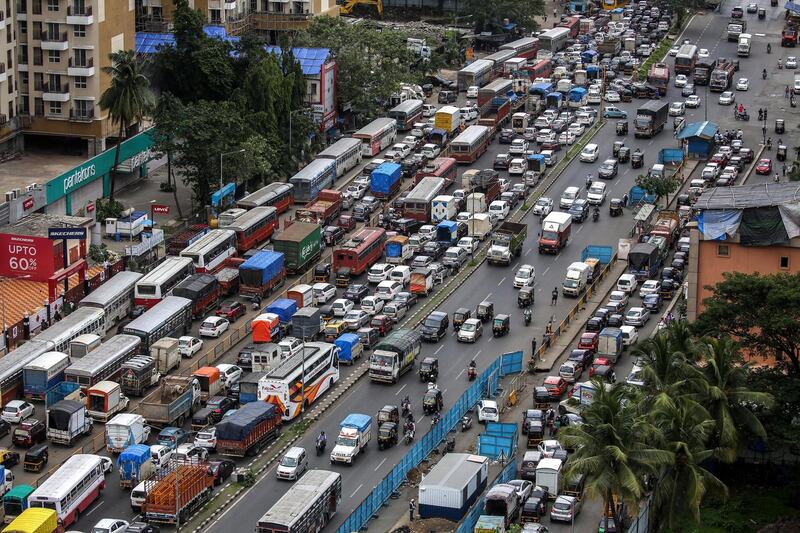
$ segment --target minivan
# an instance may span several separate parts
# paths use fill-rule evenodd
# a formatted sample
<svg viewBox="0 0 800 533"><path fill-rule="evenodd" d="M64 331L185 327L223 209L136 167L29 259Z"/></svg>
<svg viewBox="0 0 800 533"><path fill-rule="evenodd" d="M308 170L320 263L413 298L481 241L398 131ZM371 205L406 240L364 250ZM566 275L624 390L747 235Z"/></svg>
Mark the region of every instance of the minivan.
<svg viewBox="0 0 800 533"><path fill-rule="evenodd" d="M132 489L130 496L130 500L131 506L134 512L140 512L142 506L145 502L147 493L146 487L147 481L142 481Z"/></svg>
<svg viewBox="0 0 800 533"><path fill-rule="evenodd" d="M573 204L575 199L579 197L580 190L577 186L572 186L565 189L559 201L559 205L561 209L569 209Z"/></svg>
<svg viewBox="0 0 800 533"><path fill-rule="evenodd" d="M638 282L634 274L622 274L619 279L616 286L617 290L625 292L629 294L633 293L638 286Z"/></svg>
<svg viewBox="0 0 800 533"><path fill-rule="evenodd" d="M427 316L423 322L421 330L423 340L437 342L440 340L446 335L449 324L449 317L447 313L439 311L433 311Z"/></svg>
<svg viewBox="0 0 800 533"><path fill-rule="evenodd" d="M392 265L385 263L377 263L370 268L368 272L367 278L369 283L379 283L388 279L390 274L394 267Z"/></svg>
<svg viewBox="0 0 800 533"><path fill-rule="evenodd" d="M494 200L489 206L489 213L494 215L500 220L505 220L508 215L509 215L510 209L508 202L501 200Z"/></svg>
<svg viewBox="0 0 800 533"><path fill-rule="evenodd" d="M384 302L391 301L397 293L401 292L403 288L402 284L396 281L390 280L379 282L375 292L375 297L384 301Z"/></svg>
<svg viewBox="0 0 800 533"><path fill-rule="evenodd" d="M581 162L596 162L598 158L599 154L599 147L597 144L591 143L587 144L581 152L579 158Z"/></svg>
<svg viewBox="0 0 800 533"><path fill-rule="evenodd" d="M410 282L411 271L410 267L404 265L400 265L393 268L389 275L389 280L399 282L404 288L407 287Z"/></svg>
<svg viewBox="0 0 800 533"><path fill-rule="evenodd" d="M451 247L446 250L442 260L443 264L452 268L457 269L461 267L467 258L467 252L463 248L455 247Z"/></svg>
<svg viewBox="0 0 800 533"><path fill-rule="evenodd" d="M456 93L452 91L447 90L440 91L437 99L438 103L443 104L449 104L455 102L457 98Z"/></svg>
<svg viewBox="0 0 800 533"><path fill-rule="evenodd" d="M301 447L291 447L284 455L276 470L277 478L287 480L296 480L308 469L308 458L305 449Z"/></svg>
<svg viewBox="0 0 800 533"><path fill-rule="evenodd" d="M436 106L432 104L424 104L423 107L423 116L426 117L432 117L434 116L437 109L437 106Z"/></svg>

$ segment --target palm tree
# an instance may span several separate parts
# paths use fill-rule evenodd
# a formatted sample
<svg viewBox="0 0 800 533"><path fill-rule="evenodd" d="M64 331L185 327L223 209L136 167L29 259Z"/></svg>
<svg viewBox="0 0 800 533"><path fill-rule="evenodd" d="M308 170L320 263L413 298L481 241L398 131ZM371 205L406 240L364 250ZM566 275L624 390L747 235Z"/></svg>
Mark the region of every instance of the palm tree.
<svg viewBox="0 0 800 533"><path fill-rule="evenodd" d="M688 361L695 355L687 355L695 350L691 341L684 336L685 328L677 325L662 331L653 338L647 339L641 343L632 351L632 355L637 356L642 367L642 378L644 382L645 402L650 406L662 404L670 404L683 393L693 389L693 381L698 379L698 372Z"/></svg>
<svg viewBox="0 0 800 533"><path fill-rule="evenodd" d="M154 98L149 86L149 81L139 70L133 50L122 50L109 54L111 65L102 67L102 71L111 78L110 85L102 94L99 103L101 109L108 111L113 124L119 124L119 129L114 164L111 174L109 198L113 201L115 190L115 176L119 163L122 140L128 128L133 124L142 120L144 116L148 114L153 107Z"/></svg>
<svg viewBox="0 0 800 533"><path fill-rule="evenodd" d="M584 424L567 427L559 433L559 440L565 447L576 450L570 457L565 467L564 478L571 479L579 475L585 475L587 496L594 498L602 498L604 503L605 530L608 530L609 515L619 527L615 497L631 506L637 507L645 491L644 480L646 476L655 476L666 465L672 461L672 453L654 448L650 443L656 440L657 430L638 409L635 391L620 383L609 387L597 378L593 382L596 391L593 402L583 410Z"/></svg>

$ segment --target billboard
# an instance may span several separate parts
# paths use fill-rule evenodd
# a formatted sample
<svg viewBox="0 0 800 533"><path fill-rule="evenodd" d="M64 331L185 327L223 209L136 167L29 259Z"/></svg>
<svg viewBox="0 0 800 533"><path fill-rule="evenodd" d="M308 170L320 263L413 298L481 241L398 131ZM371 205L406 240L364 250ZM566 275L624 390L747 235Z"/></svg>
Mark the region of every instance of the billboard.
<svg viewBox="0 0 800 533"><path fill-rule="evenodd" d="M8 234L0 233L0 276L12 278L26 277L34 281L46 281L56 271L54 252L54 242L47 238L30 236Z"/></svg>

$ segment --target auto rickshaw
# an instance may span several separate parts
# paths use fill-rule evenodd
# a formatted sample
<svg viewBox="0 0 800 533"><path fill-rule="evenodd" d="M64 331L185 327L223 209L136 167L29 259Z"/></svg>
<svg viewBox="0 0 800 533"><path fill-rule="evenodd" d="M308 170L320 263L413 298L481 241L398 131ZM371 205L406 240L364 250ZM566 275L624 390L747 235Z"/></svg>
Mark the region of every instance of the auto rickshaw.
<svg viewBox="0 0 800 533"><path fill-rule="evenodd" d="M785 145L781 144L777 146L776 155L776 157L778 161L785 161L787 157L787 146Z"/></svg>
<svg viewBox="0 0 800 533"><path fill-rule="evenodd" d="M337 220L336 225L348 232L354 229L356 225L356 222L353 216L349 215L341 215Z"/></svg>
<svg viewBox="0 0 800 533"><path fill-rule="evenodd" d="M510 330L510 316L503 314L499 314L494 317L492 328L493 334L496 338L497 337L507 334Z"/></svg>
<svg viewBox="0 0 800 533"><path fill-rule="evenodd" d="M622 141L614 141L612 149L612 153L613 157L617 158L619 153L619 150L624 146L624 142Z"/></svg>
<svg viewBox="0 0 800 533"><path fill-rule="evenodd" d="M619 135L627 135L628 131L628 122L625 120L621 120L617 122L616 127L616 134Z"/></svg>
<svg viewBox="0 0 800 533"><path fill-rule="evenodd" d="M785 132L785 120L781 118L775 120L775 133L780 134L786 133Z"/></svg>
<svg viewBox="0 0 800 533"><path fill-rule="evenodd" d="M349 287L351 280L351 269L348 267L342 267L336 270L335 277L335 283L336 287Z"/></svg>
<svg viewBox="0 0 800 533"><path fill-rule="evenodd" d="M485 323L488 320L492 320L494 316L494 306L493 302L488 301L484 301L477 305L476 314L476 318L480 320Z"/></svg>
<svg viewBox="0 0 800 533"><path fill-rule="evenodd" d="M443 397L442 393L439 389L434 387L427 390L423 398L423 410L426 415L441 411L443 407Z"/></svg>
<svg viewBox="0 0 800 533"><path fill-rule="evenodd" d="M626 146L622 146L619 150L617 156L619 163L626 163L630 161L630 148Z"/></svg>
<svg viewBox="0 0 800 533"><path fill-rule="evenodd" d="M39 443L28 450L25 455L23 466L25 471L36 472L41 472L47 463L49 458L48 443Z"/></svg>
<svg viewBox="0 0 800 533"><path fill-rule="evenodd" d="M453 318L453 326L456 331L458 331L463 323L467 320L471 318L471 310L464 308L460 308L455 311Z"/></svg>
<svg viewBox="0 0 800 533"><path fill-rule="evenodd" d="M623 212L622 200L618 198L612 198L609 203L609 214L611 217L622 216Z"/></svg>
<svg viewBox="0 0 800 533"><path fill-rule="evenodd" d="M313 278L314 282L328 282L330 277L331 271L331 263L319 263L314 268L314 276Z"/></svg>
<svg viewBox="0 0 800 533"><path fill-rule="evenodd" d="M20 457L18 452L9 450L4 448L0 448L0 465L8 468L19 464Z"/></svg>
<svg viewBox="0 0 800 533"><path fill-rule="evenodd" d="M438 371L439 367L437 358L433 357L425 357L420 365L419 374L420 382L436 382L438 378Z"/></svg>
<svg viewBox="0 0 800 533"><path fill-rule="evenodd" d="M676 286L675 281L670 279L662 280L660 291L661 298L665 300L670 300L674 297Z"/></svg>
<svg viewBox="0 0 800 533"><path fill-rule="evenodd" d="M692 202L691 198L689 194L681 194L677 196L676 200L676 204L679 206L691 206Z"/></svg>
<svg viewBox="0 0 800 533"><path fill-rule="evenodd" d="M325 326L323 330L323 335L326 342L332 342L337 339L340 335L346 331L346 325L344 321L338 320L330 320Z"/></svg>
<svg viewBox="0 0 800 533"><path fill-rule="evenodd" d="M527 448L536 448L542 441L544 437L544 429L542 421L538 420L529 420L527 430Z"/></svg>
<svg viewBox="0 0 800 533"><path fill-rule="evenodd" d="M528 307L534 303L534 289L531 287L524 287L519 290L517 299L518 301L518 307L523 308Z"/></svg>
<svg viewBox="0 0 800 533"><path fill-rule="evenodd" d="M376 417L379 425L385 422L390 422L399 423L400 415L398 406L392 405L386 405L377 413Z"/></svg>
<svg viewBox="0 0 800 533"><path fill-rule="evenodd" d="M398 424L394 422L385 422L379 424L378 435L377 439L378 443L378 449L381 450L389 448L395 445L399 442L398 428Z"/></svg>
<svg viewBox="0 0 800 533"><path fill-rule="evenodd" d="M632 168L641 168L643 165L643 154L639 148L636 148L631 155L631 164Z"/></svg>

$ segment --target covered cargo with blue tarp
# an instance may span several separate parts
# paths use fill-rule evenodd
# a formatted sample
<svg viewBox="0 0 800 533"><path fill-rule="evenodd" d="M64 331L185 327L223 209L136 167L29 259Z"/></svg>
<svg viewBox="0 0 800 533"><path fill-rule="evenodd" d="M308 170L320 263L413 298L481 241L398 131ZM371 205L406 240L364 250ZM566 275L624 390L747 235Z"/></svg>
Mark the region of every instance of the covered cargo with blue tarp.
<svg viewBox="0 0 800 533"><path fill-rule="evenodd" d="M586 89L581 87L577 87L570 90L568 94L569 101L579 101L586 97L587 93Z"/></svg>
<svg viewBox="0 0 800 533"><path fill-rule="evenodd" d="M284 268L284 253L267 250L262 250L257 253L239 266L240 275L242 284L255 285L262 285L267 283L283 272Z"/></svg>
<svg viewBox="0 0 800 533"><path fill-rule="evenodd" d="M363 433L370 427L372 419L369 415L355 413L351 413L340 423L340 427L345 428L353 428Z"/></svg>
<svg viewBox="0 0 800 533"><path fill-rule="evenodd" d="M252 402L246 404L231 415L226 417L216 425L218 440L237 441L244 441L256 428L260 423L275 418L276 405L265 402Z"/></svg>
<svg viewBox="0 0 800 533"><path fill-rule="evenodd" d="M635 185L629 190L629 204L634 205L638 203L643 200L646 203L651 204L655 204L655 194L648 194L641 186Z"/></svg>
<svg viewBox="0 0 800 533"><path fill-rule="evenodd" d="M606 265L610 263L613 256L614 250L612 246L590 245L581 250L581 261L584 261L588 258L594 258L599 260L602 265Z"/></svg>
<svg viewBox="0 0 800 533"><path fill-rule="evenodd" d="M396 192L400 185L401 173L402 168L400 164L387 162L380 165L372 172L370 182L370 189L373 195L384 197L390 196Z"/></svg>
<svg viewBox="0 0 800 533"><path fill-rule="evenodd" d="M442 242L450 244L454 244L458 239L458 227L457 222L446 220L448 221L443 221L438 224L436 230L436 238L437 242Z"/></svg>
<svg viewBox="0 0 800 533"><path fill-rule="evenodd" d="M358 335L353 333L344 333L337 338L333 343L340 349L339 356L339 361L344 363L351 364L361 355L362 347L360 343L360 339Z"/></svg>
<svg viewBox="0 0 800 533"><path fill-rule="evenodd" d="M563 95L559 92L549 92L546 97L546 103L547 107L560 107L563 99Z"/></svg>
<svg viewBox="0 0 800 533"><path fill-rule="evenodd" d="M581 53L581 61L584 63L593 63L597 61L598 55L597 51L593 50L587 50Z"/></svg>
<svg viewBox="0 0 800 533"><path fill-rule="evenodd" d="M117 465L119 469L121 486L134 486L152 475L154 470L154 466L152 462L150 446L143 444L135 444L125 449L118 458Z"/></svg>
<svg viewBox="0 0 800 533"><path fill-rule="evenodd" d="M532 95L537 95L543 97L547 95L551 91L553 87L553 83L537 83L529 86L528 93Z"/></svg>
<svg viewBox="0 0 800 533"><path fill-rule="evenodd" d="M255 372L245 375L240 381L239 403L243 406L244 405L258 400L258 389L260 380L266 375L266 372Z"/></svg>
<svg viewBox="0 0 800 533"><path fill-rule="evenodd" d="M272 313L278 316L282 325L291 322L293 316L297 310L297 304L293 299L282 298L274 301L265 308L264 313Z"/></svg>
<svg viewBox="0 0 800 533"><path fill-rule="evenodd" d="M546 167L546 160L544 155L540 154L528 154L527 159L528 169L539 172L544 172Z"/></svg>

